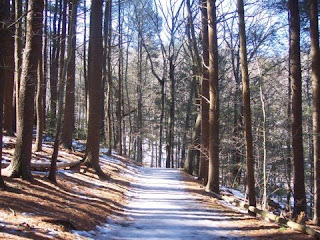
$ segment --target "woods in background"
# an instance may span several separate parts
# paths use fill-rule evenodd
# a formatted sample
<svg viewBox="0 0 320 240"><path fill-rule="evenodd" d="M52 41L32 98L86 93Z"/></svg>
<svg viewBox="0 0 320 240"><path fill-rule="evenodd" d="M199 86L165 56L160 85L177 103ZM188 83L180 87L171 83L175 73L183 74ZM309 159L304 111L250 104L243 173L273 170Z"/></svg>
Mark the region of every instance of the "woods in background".
<svg viewBox="0 0 320 240"><path fill-rule="evenodd" d="M43 142L55 142L48 179L56 183L57 158L60 147L72 150L74 141L86 141L86 148L82 164L93 168L101 179L110 178L101 169L99 162L100 146L106 146L105 152L111 156L112 149L141 163L148 161L152 167L183 168L203 182L207 190L219 194L221 187L233 187L245 192L250 206L255 206L258 202L267 209L269 200L274 199L295 219L303 212L319 225L320 220L320 141L319 137L320 79L318 12L319 5L317 0L302 1L252 0L245 1L185 0L132 0L99 0L95 1L75 0L0 0L0 123L2 127L0 145L2 149L2 134L16 137L15 153L9 166L5 171L7 176L33 181L30 165L33 152L41 152ZM293 207L290 200L293 196L294 202Z"/></svg>

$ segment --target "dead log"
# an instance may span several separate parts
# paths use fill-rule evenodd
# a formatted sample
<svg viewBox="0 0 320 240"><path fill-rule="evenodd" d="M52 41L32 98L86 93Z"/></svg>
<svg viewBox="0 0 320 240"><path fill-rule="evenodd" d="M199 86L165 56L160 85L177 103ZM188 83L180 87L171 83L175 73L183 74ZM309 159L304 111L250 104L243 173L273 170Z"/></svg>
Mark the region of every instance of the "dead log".
<svg viewBox="0 0 320 240"><path fill-rule="evenodd" d="M227 196L222 196L222 199L226 201L231 203L235 203L236 205L246 209L257 214L261 215L262 217L278 223L282 225L286 226L292 229L309 235L317 239L320 239L320 233L309 227L305 225L301 224L295 222L281 217L267 211L259 209L255 207L251 206L248 205L248 203L241 201L235 197Z"/></svg>

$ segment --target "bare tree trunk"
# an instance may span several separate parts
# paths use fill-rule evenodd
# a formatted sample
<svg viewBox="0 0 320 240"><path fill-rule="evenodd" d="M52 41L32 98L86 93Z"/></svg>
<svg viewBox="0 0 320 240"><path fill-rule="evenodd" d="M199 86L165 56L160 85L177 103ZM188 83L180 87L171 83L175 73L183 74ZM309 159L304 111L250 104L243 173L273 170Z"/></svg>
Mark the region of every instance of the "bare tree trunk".
<svg viewBox="0 0 320 240"><path fill-rule="evenodd" d="M56 166L59 148L61 131L62 124L63 100L64 96L65 84L66 77L69 63L72 57L73 51L73 41L75 32L73 32L74 28L74 23L71 21L69 25L68 46L68 50L67 57L64 61L61 67L63 67L60 77L59 89L58 94L59 92L59 97L58 112L56 130L56 134L54 144L53 154L52 155L50 169L48 178L53 182L56 182ZM77 8L76 5L78 4L78 0L73 0L71 10L72 8L71 19L71 20L75 20L77 12L76 13Z"/></svg>
<svg viewBox="0 0 320 240"><path fill-rule="evenodd" d="M112 147L112 115L111 100L111 96L112 90L111 92L112 84L112 78L111 57L111 51L112 31L112 0L108 0L108 15L107 17L109 25L108 29L107 38L107 45L108 49L107 56L107 73L108 77L107 88L106 107L107 117L106 116L107 124L106 122L108 136L106 136L106 138L108 142L108 155L111 155Z"/></svg>
<svg viewBox="0 0 320 240"><path fill-rule="evenodd" d="M10 33L6 35L7 40L6 61L6 69L5 67L6 73L5 91L4 110L4 129L7 134L12 136L13 134L13 100L14 78L14 40L12 32L13 32L13 26L8 29ZM14 20L14 13L13 9L10 9L10 1L8 2L9 6L8 13L9 13L7 21L8 21L8 24L13 22Z"/></svg>
<svg viewBox="0 0 320 240"><path fill-rule="evenodd" d="M99 155L101 116L101 92L102 70L102 62L103 52L101 51L102 47L102 17L103 19L102 12L103 0L97 0L92 2L91 8L90 27L89 52L89 74L89 109L88 128L87 135L86 156L83 162L88 166L94 168L98 176L103 179L106 179L107 177L102 170L99 164Z"/></svg>
<svg viewBox="0 0 320 240"><path fill-rule="evenodd" d="M163 139L163 123L165 107L165 80L164 77L161 83L161 108L160 119L159 126L160 124L159 135L159 154L158 163L158 167L161 168L162 158L162 149L163 143L162 145Z"/></svg>
<svg viewBox="0 0 320 240"><path fill-rule="evenodd" d="M143 158L142 147L142 141L143 143L142 136L142 77L142 64L143 58L142 60L143 55L142 50L142 37L141 35L142 29L139 29L140 35L139 33L138 40L138 75L137 94L137 118L136 122L137 126L137 162L143 163L142 162ZM140 25L139 28L141 27Z"/></svg>
<svg viewBox="0 0 320 240"><path fill-rule="evenodd" d="M201 143L200 158L199 175L199 179L203 179L206 185L208 178L208 160L209 155L208 151L209 145L209 132L207 129L209 125L209 75L208 71L209 63L209 49L208 26L208 21L207 2L206 0L202 0L202 5L201 9L202 15L202 37L203 59L202 71L201 88Z"/></svg>
<svg viewBox="0 0 320 240"><path fill-rule="evenodd" d="M37 85L36 104L36 105L37 125L35 151L39 151L38 152L42 151L42 147L43 137L44 126L43 97L43 67L43 63L42 54L39 58L38 64L37 75ZM42 42L41 44L41 49L42 47Z"/></svg>
<svg viewBox="0 0 320 240"><path fill-rule="evenodd" d="M252 136L251 110L250 101L250 88L249 84L248 63L247 58L246 35L244 17L244 7L243 0L238 0L239 29L240 35L240 47L241 69L242 75L243 95L244 117L244 132L246 144L247 173L247 183L249 203L250 206L256 206L255 186L254 173L253 143ZM256 214L249 211L249 214L254 215Z"/></svg>
<svg viewBox="0 0 320 240"><path fill-rule="evenodd" d="M57 18L59 7L59 0L55 0L55 7L53 19L53 31L52 36L53 34L52 47L51 57L50 76L50 91L51 95L50 100L50 127L53 127L55 120L56 114L58 93L57 89L58 85L58 74L59 60L58 62L59 56L59 48L58 37L60 33L60 18L58 22L58 30L57 27Z"/></svg>
<svg viewBox="0 0 320 240"><path fill-rule="evenodd" d="M35 87L37 76L37 70L39 58L41 55L41 48L42 36L38 33L42 33L42 17L44 4L43 0L30 0L28 8L27 21L26 44L24 52L19 99L18 109L19 111L18 128L15 152L14 151L14 156L8 168L9 175L12 177L21 177L26 180L31 181L33 178L31 174L30 164L32 152L32 139L33 123L34 103Z"/></svg>
<svg viewBox="0 0 320 240"><path fill-rule="evenodd" d="M118 66L118 91L117 108L117 112L116 110L117 116L118 125L117 130L117 139L118 151L121 156L122 154L122 67L123 61L122 40L122 33L121 12L121 1L118 1L118 32L119 30L118 39L118 49L119 53Z"/></svg>
<svg viewBox="0 0 320 240"><path fill-rule="evenodd" d="M48 46L48 35L47 30L48 22L47 18L48 4L48 0L45 0L44 4L44 25L43 43L43 67L43 82L42 87L43 91L42 94L43 100L42 98L43 116L43 131L45 131L46 127L46 103L47 83L47 79L48 63L47 65L48 59L47 60L48 54L47 50Z"/></svg>
<svg viewBox="0 0 320 240"><path fill-rule="evenodd" d="M294 171L294 210L293 215L294 217L298 216L301 212L306 211L306 195L305 190L304 167L303 151L302 132L302 84L301 73L300 50L300 28L299 9L298 0L289 0L288 5L290 17L289 25L290 29L290 76L292 83L292 141L293 149Z"/></svg>
<svg viewBox="0 0 320 240"><path fill-rule="evenodd" d="M69 36L70 34L74 35L68 38L72 38L72 44L68 43L69 47L71 47L70 53L71 54L67 69L67 76L66 91L65 104L64 113L63 128L61 138L61 142L63 146L68 149L72 149L72 139L74 126L75 100L75 66L76 54L75 56L76 48L76 37L77 15L75 14L72 15L73 8L77 8L78 4L77 0L69 0L69 16L72 16L73 18L69 20L69 24L73 24L69 29ZM77 9L73 10L77 13Z"/></svg>
<svg viewBox="0 0 320 240"><path fill-rule="evenodd" d="M218 74L218 50L217 39L216 16L216 0L207 0L208 18L208 28L209 50L209 93L210 97L209 114L209 160L208 181L206 189L214 192L219 194L219 97Z"/></svg>
<svg viewBox="0 0 320 240"><path fill-rule="evenodd" d="M312 71L313 109L313 135L314 157L314 217L313 219L315 224L319 226L320 224L320 112L319 114L320 108L320 58L319 41L318 18L318 0L310 0L310 30L311 52L311 65Z"/></svg>
<svg viewBox="0 0 320 240"><path fill-rule="evenodd" d="M6 53L7 35L9 34L6 28L6 24L1 24L0 27L0 187L3 188L5 187L5 184L3 180L1 172L2 158L3 133L3 111L5 83L6 80L5 75L5 69L6 65L5 63ZM4 22L8 17L8 9L9 7L7 2L5 1L0 1L0 22Z"/></svg>
<svg viewBox="0 0 320 240"><path fill-rule="evenodd" d="M175 67L173 61L174 55L169 56L169 69L170 89L170 96L171 98L169 108L168 130L167 142L166 151L167 154L166 159L166 168L170 168L171 166L173 169L173 153L174 133L174 128L175 108Z"/></svg>
<svg viewBox="0 0 320 240"><path fill-rule="evenodd" d="M15 87L15 91L16 111L16 133L18 130L18 120L19 118L18 113L19 105L18 107L19 99L20 79L21 71L22 59L21 55L22 49L22 21L20 18L22 14L22 0L15 0L15 19L16 23L15 26L14 47L14 55L15 67L14 65L15 70L14 75Z"/></svg>

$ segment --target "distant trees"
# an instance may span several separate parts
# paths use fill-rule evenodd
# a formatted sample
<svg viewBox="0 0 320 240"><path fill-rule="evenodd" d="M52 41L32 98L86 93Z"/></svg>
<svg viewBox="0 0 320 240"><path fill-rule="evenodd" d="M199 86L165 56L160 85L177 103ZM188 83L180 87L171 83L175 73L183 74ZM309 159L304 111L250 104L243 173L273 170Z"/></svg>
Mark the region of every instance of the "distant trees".
<svg viewBox="0 0 320 240"><path fill-rule="evenodd" d="M219 193L220 186L231 186L247 193L250 205L255 206L257 202L266 204L270 198L285 202L287 211L291 211L290 197L293 189L295 201L294 216L304 211L319 225L319 121L319 50L317 0L303 2L295 1L251 1L247 6L245 1L237 0L237 4L226 5L227 1L201 0L199 5L197 1L175 1L143 0L123 1L119 0L97 1L55 0L47 0L43 12L43 1L38 0L28 1L36 17L23 9L25 1L18 0L1 2L3 7L1 45L2 69L0 91L4 133L10 135L18 134L14 158L7 170L11 176L32 180L30 169L33 134L37 125L35 151L41 151L43 142L55 136L54 150L50 178L54 182L60 145L72 151L74 139L87 140L84 164L94 168L100 177L106 177L99 164L100 149L110 155L115 151L141 162L150 161L150 165L160 167L183 167L203 182L207 190ZM310 42L307 28L306 5L310 8ZM90 27L85 18L91 9ZM44 12L44 25L39 21ZM245 14L250 6L250 16ZM303 20L301 28L299 18Z"/></svg>

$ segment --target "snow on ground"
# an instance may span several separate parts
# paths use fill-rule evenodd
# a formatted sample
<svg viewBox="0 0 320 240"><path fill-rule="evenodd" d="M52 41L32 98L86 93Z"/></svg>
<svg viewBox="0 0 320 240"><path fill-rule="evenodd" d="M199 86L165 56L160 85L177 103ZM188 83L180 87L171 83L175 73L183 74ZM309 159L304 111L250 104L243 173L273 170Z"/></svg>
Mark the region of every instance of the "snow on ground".
<svg viewBox="0 0 320 240"><path fill-rule="evenodd" d="M143 174L137 176L137 182L132 184L132 189L131 194L127 197L130 199L129 203L125 208L125 219L119 216L108 219L106 224L101 226L97 227L95 231L86 232L80 231L74 231L75 235L86 237L90 239L109 239L113 240L128 239L132 240L151 239L230 239L241 239L236 236L236 231L226 228L226 222L221 225L222 220L228 221L229 215L221 216L218 212L207 207L198 201L197 197L186 191L178 170L170 169L145 169Z"/></svg>

